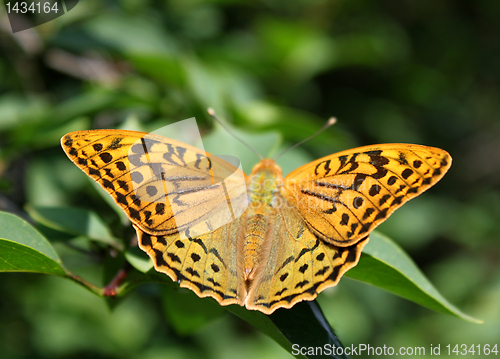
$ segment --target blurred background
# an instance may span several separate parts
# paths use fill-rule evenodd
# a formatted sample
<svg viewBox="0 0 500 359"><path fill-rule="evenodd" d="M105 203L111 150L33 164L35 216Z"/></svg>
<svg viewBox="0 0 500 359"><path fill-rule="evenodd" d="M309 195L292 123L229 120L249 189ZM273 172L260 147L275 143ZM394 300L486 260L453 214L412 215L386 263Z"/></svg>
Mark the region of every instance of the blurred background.
<svg viewBox="0 0 500 359"><path fill-rule="evenodd" d="M280 159L285 173L316 158L353 147L384 142L407 142L445 148L455 160L450 171L434 188L401 208L378 229L401 245L447 299L485 324L474 324L429 310L378 289L344 277L338 286L321 294L318 301L344 344L403 347L467 344L500 344L500 118L500 3L496 0L456 1L276 0L162 0L82 0L72 11L48 23L13 35L3 6L0 15L0 209L28 218L27 209L37 206L74 206L95 211L117 234L124 230L119 218L86 178L66 157L59 146L60 137L69 131L96 128L135 128L149 131L194 116L206 135L215 127L204 111L210 106L245 135L272 139L283 146L298 142L319 129L330 115L339 118L337 125ZM191 358L234 358L289 358L290 354L248 324L216 307L212 316L189 328L174 327L165 286L149 284L139 287L111 309L106 301L63 279L39 274L0 274L0 358ZM76 273L102 285L104 254L74 250L82 239L46 232L67 266ZM249 159L255 163L259 160L249 151Z"/></svg>

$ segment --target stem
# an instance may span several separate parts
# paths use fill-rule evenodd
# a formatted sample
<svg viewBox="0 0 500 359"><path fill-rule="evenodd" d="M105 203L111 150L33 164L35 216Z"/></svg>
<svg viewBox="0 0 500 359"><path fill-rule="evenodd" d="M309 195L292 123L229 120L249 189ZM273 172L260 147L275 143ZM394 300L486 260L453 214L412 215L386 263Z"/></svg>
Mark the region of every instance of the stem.
<svg viewBox="0 0 500 359"><path fill-rule="evenodd" d="M120 269L110 283L103 288L94 285L80 277L74 274L67 270L65 271L66 277L74 281L80 285L84 287L93 293L101 297L114 297L118 295L121 290L120 286L126 278L130 267L127 262L124 267Z"/></svg>
<svg viewBox="0 0 500 359"><path fill-rule="evenodd" d="M119 287L126 278L130 267L127 262L123 268L122 267L111 281L103 290L103 294L104 296L115 297L118 293Z"/></svg>
<svg viewBox="0 0 500 359"><path fill-rule="evenodd" d="M74 281L80 285L84 287L93 293L101 297L105 296L104 295L104 290L86 281L82 278L66 270L66 277Z"/></svg>

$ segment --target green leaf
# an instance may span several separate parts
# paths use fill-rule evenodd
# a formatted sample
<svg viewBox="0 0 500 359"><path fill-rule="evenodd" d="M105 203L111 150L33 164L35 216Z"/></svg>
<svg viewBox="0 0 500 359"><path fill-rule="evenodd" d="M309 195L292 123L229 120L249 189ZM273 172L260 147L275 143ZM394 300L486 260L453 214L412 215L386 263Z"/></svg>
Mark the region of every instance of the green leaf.
<svg viewBox="0 0 500 359"><path fill-rule="evenodd" d="M175 41L167 32L163 31L163 27L156 20L151 17L138 16L118 16L115 14L104 13L94 17L86 23L86 31L96 38L106 43L111 47L127 55L166 55L174 56L177 52L178 46Z"/></svg>
<svg viewBox="0 0 500 359"><path fill-rule="evenodd" d="M60 259L52 246L37 230L24 220L10 213L0 211L0 237L12 241L19 243L32 248L59 263L61 263Z"/></svg>
<svg viewBox="0 0 500 359"><path fill-rule="evenodd" d="M126 259L134 268L143 273L153 270L153 261L141 250L137 246L133 246L135 247L128 248L124 255Z"/></svg>
<svg viewBox="0 0 500 359"><path fill-rule="evenodd" d="M384 289L390 292L424 306L442 313L449 314L471 322L479 323L483 322L465 314L445 299L430 282L412 260L398 245L388 238L376 232L372 232L370 236L370 240L364 249L362 256L357 266L347 272L346 276Z"/></svg>
<svg viewBox="0 0 500 359"><path fill-rule="evenodd" d="M334 332L316 301L305 301L297 303L292 309L278 309L268 317L280 330L292 345L292 350L291 354L294 355L299 348L323 348L322 352L315 351L314 355L305 354L306 356L316 358L326 357L331 358L349 358L344 353L343 345Z"/></svg>
<svg viewBox="0 0 500 359"><path fill-rule="evenodd" d="M125 212L116 204L114 200L108 192L100 186L97 182L90 178L88 178L88 179L93 187L95 188L98 193L105 201L115 212L119 217L122 224L124 226L130 225L130 222Z"/></svg>
<svg viewBox="0 0 500 359"><path fill-rule="evenodd" d="M238 305L220 306L211 298L198 298L193 292L181 288L166 275L151 269L146 273L131 271L118 290L118 295L122 296L138 285L150 282L166 284L166 293L163 297L166 314L170 322L180 334L188 334L194 332L205 323L220 315L218 309L225 309L251 324L260 331L269 337L293 355L293 344L297 344L301 347L315 347L327 344L342 347L342 345L327 321L316 302L300 302L290 309L279 309L269 316L257 311L248 310ZM314 358L328 357L332 358L347 358L343 356L314 356ZM305 358L301 355L294 355L298 358Z"/></svg>
<svg viewBox="0 0 500 359"><path fill-rule="evenodd" d="M214 299L205 299L199 298L196 294L189 290L181 288L176 288L172 286L164 286L162 298L163 306L168 323L174 327L178 334L187 335L194 333L208 323L222 316L226 312Z"/></svg>
<svg viewBox="0 0 500 359"><path fill-rule="evenodd" d="M232 305L225 308L229 311L251 324L276 342L291 354L298 358L305 358L297 351L301 348L320 347L325 348L325 344L330 348L336 347L344 348L324 316L320 308L315 301L306 301L298 303L290 309L278 309L269 316L257 311L250 311L237 305ZM315 355L309 357L311 358L349 358L344 355L338 355L326 351L321 355Z"/></svg>
<svg viewBox="0 0 500 359"><path fill-rule="evenodd" d="M29 272L51 274L64 276L65 273L60 264L34 249L16 242L0 238L0 272Z"/></svg>
<svg viewBox="0 0 500 359"><path fill-rule="evenodd" d="M292 345L275 324L270 320L269 316L257 311L250 311L238 305L233 305L226 307L227 310L249 323L258 329L263 333L272 339L278 344L290 353L291 353L292 349ZM302 356L297 356L297 358L305 358Z"/></svg>
<svg viewBox="0 0 500 359"><path fill-rule="evenodd" d="M19 217L5 212L0 212L0 271L5 272L31 272L61 275L65 275L65 272L61 265L61 262L57 254L49 242L30 225Z"/></svg>
<svg viewBox="0 0 500 359"><path fill-rule="evenodd" d="M38 222L48 227L76 235L83 235L91 239L109 244L120 250L123 250L123 245L111 233L109 229L94 212L78 208L68 207L31 207L27 210L33 218Z"/></svg>

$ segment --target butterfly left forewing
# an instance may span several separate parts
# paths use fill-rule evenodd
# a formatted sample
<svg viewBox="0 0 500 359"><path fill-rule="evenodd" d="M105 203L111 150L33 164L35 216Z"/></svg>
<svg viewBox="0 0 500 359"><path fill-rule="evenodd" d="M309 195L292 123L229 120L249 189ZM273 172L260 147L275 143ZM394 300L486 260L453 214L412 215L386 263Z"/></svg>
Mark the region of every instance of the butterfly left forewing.
<svg viewBox="0 0 500 359"><path fill-rule="evenodd" d="M140 132L119 130L72 131L61 139L63 149L72 161L106 190L127 215L132 223L147 233L155 235L165 235L180 232L182 236L194 236L211 231L232 221L242 212L247 204L245 184L245 176L242 171L225 161L186 144L160 136Z"/></svg>
<svg viewBox="0 0 500 359"><path fill-rule="evenodd" d="M328 156L303 166L289 174L285 179L282 191L284 197L297 208L311 230L326 241L339 246L350 246L365 236L388 217L395 210L439 181L451 165L451 158L447 152L441 149L417 145L401 144L384 144L357 148Z"/></svg>

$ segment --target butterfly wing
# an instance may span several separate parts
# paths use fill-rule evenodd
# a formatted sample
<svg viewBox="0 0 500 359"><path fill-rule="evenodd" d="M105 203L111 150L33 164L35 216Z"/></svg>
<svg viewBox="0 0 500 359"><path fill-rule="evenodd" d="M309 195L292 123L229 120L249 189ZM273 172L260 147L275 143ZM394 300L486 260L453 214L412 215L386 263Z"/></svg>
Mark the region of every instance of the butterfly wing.
<svg viewBox="0 0 500 359"><path fill-rule="evenodd" d="M451 157L446 151L433 147L405 144L384 144L355 148L319 159L301 167L286 176L282 190L282 194L290 204L298 209L308 228L325 241L340 247L350 246L366 236L392 213L406 202L422 193L440 180L451 165Z"/></svg>
<svg viewBox="0 0 500 359"><path fill-rule="evenodd" d="M72 161L111 195L119 207L123 209L133 224L143 231L152 235L169 235L179 232L182 238L194 237L214 230L236 219L246 209L248 202L245 183L246 177L242 171L225 161L186 144L160 136L140 132L119 130L72 131L61 139L63 149Z"/></svg>
<svg viewBox="0 0 500 359"><path fill-rule="evenodd" d="M181 287L189 288L201 297L213 297L222 305L240 303L244 294L237 273L236 238L241 235L241 227L239 219L227 225L197 237L187 237L183 238L177 233L169 235L154 236L147 233L135 226L138 236L139 247L147 253L152 258L156 270L166 274L174 281L179 283Z"/></svg>
<svg viewBox="0 0 500 359"><path fill-rule="evenodd" d="M345 272L358 263L362 249L368 240L367 236L349 247L338 247L322 240L309 229L296 208L281 207L278 211L269 236L273 240L269 242L269 254L259 271L250 288L245 304L248 309L258 310L270 315L277 308L291 308L295 303L305 300L313 300L322 290L336 285Z"/></svg>

